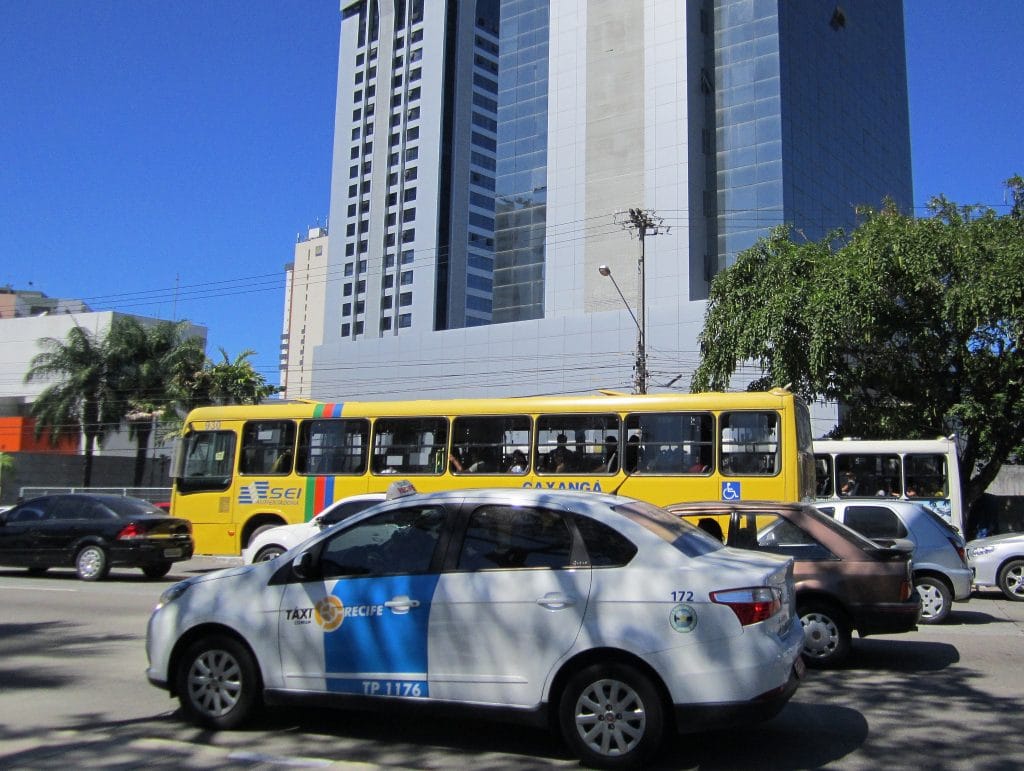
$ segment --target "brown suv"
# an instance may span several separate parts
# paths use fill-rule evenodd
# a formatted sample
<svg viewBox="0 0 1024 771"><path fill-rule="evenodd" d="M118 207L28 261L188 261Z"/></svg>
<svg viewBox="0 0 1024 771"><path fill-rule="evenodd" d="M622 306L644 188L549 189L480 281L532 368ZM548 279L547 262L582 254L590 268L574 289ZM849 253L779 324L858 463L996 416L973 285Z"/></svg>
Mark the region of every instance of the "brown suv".
<svg viewBox="0 0 1024 771"><path fill-rule="evenodd" d="M808 665L820 667L835 666L848 655L853 630L861 637L876 634L915 631L920 611L920 599L913 588L911 566L912 543L900 541L884 546L867 539L808 504L746 501L726 502L678 503L665 508L716 535L720 529L728 546L793 556L797 611L805 630L804 658Z"/></svg>

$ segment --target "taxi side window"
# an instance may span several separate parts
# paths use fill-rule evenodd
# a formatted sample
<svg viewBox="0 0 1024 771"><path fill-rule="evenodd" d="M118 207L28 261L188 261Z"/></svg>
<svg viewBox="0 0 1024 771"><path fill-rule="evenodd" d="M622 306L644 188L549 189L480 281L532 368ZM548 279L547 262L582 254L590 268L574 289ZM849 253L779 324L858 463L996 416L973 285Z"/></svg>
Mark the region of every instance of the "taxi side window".
<svg viewBox="0 0 1024 771"><path fill-rule="evenodd" d="M447 513L441 506L429 506L417 506L384 512L343 530L327 541L321 556L321 574L324 579L351 576L375 576L425 573L429 571Z"/></svg>
<svg viewBox="0 0 1024 771"><path fill-rule="evenodd" d="M538 568L557 569L569 567L571 563L572 536L562 514L543 509L497 505L483 505L474 510L471 515L456 569L467 571Z"/></svg>
<svg viewBox="0 0 1024 771"><path fill-rule="evenodd" d="M591 566L596 567L620 567L629 563L637 552L637 547L624 536L612 528L588 517L574 514L573 519L584 542Z"/></svg>

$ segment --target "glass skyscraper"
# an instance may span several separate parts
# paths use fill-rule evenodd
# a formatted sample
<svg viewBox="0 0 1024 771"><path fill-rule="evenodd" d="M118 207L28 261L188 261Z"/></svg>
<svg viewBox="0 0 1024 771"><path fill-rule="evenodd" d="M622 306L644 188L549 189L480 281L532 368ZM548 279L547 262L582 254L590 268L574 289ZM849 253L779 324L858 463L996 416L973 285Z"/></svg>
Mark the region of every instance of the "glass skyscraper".
<svg viewBox="0 0 1024 771"><path fill-rule="evenodd" d="M621 298L634 310L642 295L652 380L684 374L696 365L696 340L711 279L773 225L786 224L811 239L856 223L855 206L880 205L886 196L909 209L912 199L902 7L883 0L688 0L344 0L342 9L324 334L314 357L314 394L324 397L374 392L396 396L420 392L412 383L434 372L457 394L552 392L629 384L637 329ZM624 225L621 212L636 208L652 213L664 227L646 238L645 274L638 271L638 234ZM615 284L596 269L607 265Z"/></svg>

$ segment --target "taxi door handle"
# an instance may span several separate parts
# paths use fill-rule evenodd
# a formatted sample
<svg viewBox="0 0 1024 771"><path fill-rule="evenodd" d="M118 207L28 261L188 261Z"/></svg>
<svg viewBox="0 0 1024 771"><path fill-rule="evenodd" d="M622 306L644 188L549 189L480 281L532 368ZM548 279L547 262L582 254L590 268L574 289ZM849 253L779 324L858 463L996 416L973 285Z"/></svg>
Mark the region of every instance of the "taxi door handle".
<svg viewBox="0 0 1024 771"><path fill-rule="evenodd" d="M402 595L394 598L385 602L384 606L396 614L404 614L413 608L419 607L420 601L409 598L408 596Z"/></svg>
<svg viewBox="0 0 1024 771"><path fill-rule="evenodd" d="M564 594L560 592L551 592L536 600L536 604L551 610L557 610L574 605L577 602L575 598Z"/></svg>

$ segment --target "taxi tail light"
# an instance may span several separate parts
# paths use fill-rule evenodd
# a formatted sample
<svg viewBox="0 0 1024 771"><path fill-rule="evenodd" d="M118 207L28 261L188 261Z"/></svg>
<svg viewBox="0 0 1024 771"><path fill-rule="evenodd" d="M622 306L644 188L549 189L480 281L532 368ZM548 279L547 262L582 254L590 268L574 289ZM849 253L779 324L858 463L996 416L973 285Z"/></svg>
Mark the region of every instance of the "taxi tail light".
<svg viewBox="0 0 1024 771"><path fill-rule="evenodd" d="M129 523L120 531L116 537L117 540L129 540L146 537L146 532L135 523Z"/></svg>
<svg viewBox="0 0 1024 771"><path fill-rule="evenodd" d="M753 624L769 619L782 609L781 594L778 590L770 587L751 587L716 591L709 594L712 602L730 607L736 615L742 626Z"/></svg>

